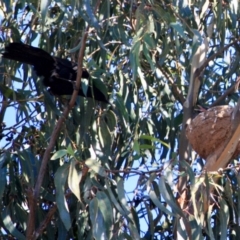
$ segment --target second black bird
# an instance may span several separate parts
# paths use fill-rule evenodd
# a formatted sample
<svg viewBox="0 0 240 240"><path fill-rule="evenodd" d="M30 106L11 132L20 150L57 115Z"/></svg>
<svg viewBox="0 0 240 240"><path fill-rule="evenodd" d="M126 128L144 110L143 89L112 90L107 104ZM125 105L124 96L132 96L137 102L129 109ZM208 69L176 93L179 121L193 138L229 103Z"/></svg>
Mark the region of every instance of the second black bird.
<svg viewBox="0 0 240 240"><path fill-rule="evenodd" d="M69 60L51 56L50 54L43 50L39 48L34 47L21 43L15 42L10 44L5 48L5 52L3 54L3 58L9 59L32 65L38 76L43 76L43 84L49 88L51 92L55 95L70 95L73 93L74 85L77 75L77 65ZM92 88L89 85L86 96L81 88L77 94L84 97L94 98L96 100L108 103L106 96L93 84ZM82 71L82 78L89 78L89 74L87 70L83 68Z"/></svg>

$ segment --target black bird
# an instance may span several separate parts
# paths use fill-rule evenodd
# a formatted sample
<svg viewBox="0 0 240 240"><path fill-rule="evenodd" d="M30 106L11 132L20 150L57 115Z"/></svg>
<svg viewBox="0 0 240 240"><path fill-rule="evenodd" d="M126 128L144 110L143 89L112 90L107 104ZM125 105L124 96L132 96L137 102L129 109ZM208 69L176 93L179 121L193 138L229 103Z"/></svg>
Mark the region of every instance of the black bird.
<svg viewBox="0 0 240 240"><path fill-rule="evenodd" d="M43 84L47 87L49 87L50 92L56 95L72 95L77 75L77 65L69 60L51 56L50 54L43 50L39 48L34 47L22 43L14 42L5 47L5 51L2 56L4 58L13 60L32 65L38 76L43 76ZM93 87L89 86L86 95L84 93L82 89L79 89L78 95L85 97L92 98L96 100L108 103L106 96L95 86L93 81ZM82 70L82 78L89 78L89 73L84 67Z"/></svg>

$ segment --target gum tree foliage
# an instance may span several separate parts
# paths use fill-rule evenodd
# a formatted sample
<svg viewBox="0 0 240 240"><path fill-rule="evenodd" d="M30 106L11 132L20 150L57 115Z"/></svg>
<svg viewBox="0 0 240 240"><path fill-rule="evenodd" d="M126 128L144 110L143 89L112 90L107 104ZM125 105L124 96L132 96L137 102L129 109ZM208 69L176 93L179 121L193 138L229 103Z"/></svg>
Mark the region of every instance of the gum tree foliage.
<svg viewBox="0 0 240 240"><path fill-rule="evenodd" d="M35 185L39 177L39 172L45 152L48 147L56 125L68 104L70 96L61 97L53 96L41 85L41 79L37 78L31 66L2 59L0 73L1 110L0 201L0 216L1 238L28 239L175 239L182 237L186 239L239 239L240 234L239 221L240 206L239 201L239 177L236 159L218 175L219 181L214 183L212 175L203 173L204 160L198 157L189 147L185 134L185 128L187 116L191 118L198 113L199 106L206 108L221 104L235 104L238 98L238 92L231 92L221 99L228 89L235 85L239 70L239 12L238 1L178 1L86 1L28 1L0 1L1 24L0 35L1 50L8 42L19 41L42 48L56 56L77 61L79 49L83 46L83 35L88 30L83 64L91 74L91 81L95 81L100 90L109 94L111 104L107 105L89 99L77 98L73 108L63 122L58 136L51 151L44 174L40 178L41 186L39 196L34 197ZM184 103L191 91L191 71L198 68L211 57L213 58L203 66L198 82L197 101L188 109L183 111ZM204 61L195 63L198 51L201 45L206 53ZM85 90L89 84L82 80L82 86ZM210 186L214 186L216 191L209 192ZM179 183L180 179L185 179L181 188ZM234 45L221 49L234 41Z"/></svg>

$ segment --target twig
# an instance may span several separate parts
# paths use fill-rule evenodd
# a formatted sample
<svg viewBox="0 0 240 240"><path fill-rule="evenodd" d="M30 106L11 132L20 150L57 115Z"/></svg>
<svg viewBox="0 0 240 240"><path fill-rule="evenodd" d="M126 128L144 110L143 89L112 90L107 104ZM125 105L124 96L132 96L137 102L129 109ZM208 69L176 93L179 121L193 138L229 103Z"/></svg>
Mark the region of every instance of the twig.
<svg viewBox="0 0 240 240"><path fill-rule="evenodd" d="M37 239L42 233L45 229L52 219L53 216L57 209L57 205L55 204L49 211L46 216L44 220L40 225L39 227L34 234L34 239Z"/></svg>
<svg viewBox="0 0 240 240"><path fill-rule="evenodd" d="M236 39L232 42L228 44L217 52L209 57L205 61L201 66L202 67L197 68L194 74L194 78L192 79L195 79L201 75L202 71L206 68L210 61L212 61L220 54L226 50L230 47L235 44L239 41L240 41L240 37Z"/></svg>
<svg viewBox="0 0 240 240"><path fill-rule="evenodd" d="M185 101L185 99L182 93L182 92L175 83L173 79L160 65L161 64L157 64L158 67L161 71L165 77L172 87L172 91L175 98L178 99L179 102L183 105Z"/></svg>
<svg viewBox="0 0 240 240"><path fill-rule="evenodd" d="M161 173L163 172L163 168L159 168L155 170L145 171L134 170L128 169L116 170L112 170L106 169L106 172L111 173L134 173L139 175L143 175L155 173Z"/></svg>
<svg viewBox="0 0 240 240"><path fill-rule="evenodd" d="M106 46L107 46L111 44L122 44L122 42L120 41L111 41L103 45ZM100 46L99 48L98 48L86 57L88 58L86 59L92 58L93 55L97 52L101 50Z"/></svg>
<svg viewBox="0 0 240 240"><path fill-rule="evenodd" d="M213 104L208 107L211 108L215 106L218 106L220 102L221 103L224 99L226 99L227 96L235 92L239 87L240 82L240 78L237 78L237 79L234 85L233 85L228 89L227 89L225 93L218 98Z"/></svg>

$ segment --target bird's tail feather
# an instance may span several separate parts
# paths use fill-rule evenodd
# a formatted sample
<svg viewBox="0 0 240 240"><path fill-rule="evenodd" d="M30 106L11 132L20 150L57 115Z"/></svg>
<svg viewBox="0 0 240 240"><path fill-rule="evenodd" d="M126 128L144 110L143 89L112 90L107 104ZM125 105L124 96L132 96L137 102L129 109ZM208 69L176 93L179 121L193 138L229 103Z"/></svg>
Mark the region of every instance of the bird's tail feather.
<svg viewBox="0 0 240 240"><path fill-rule="evenodd" d="M54 64L54 60L50 54L43 50L39 48L37 48L21 43L13 42L15 43L10 43L7 47L6 45L5 51L2 56L4 58L21 62L33 65L38 75L44 75L44 71L43 73L41 72L42 66L43 65L51 68Z"/></svg>

